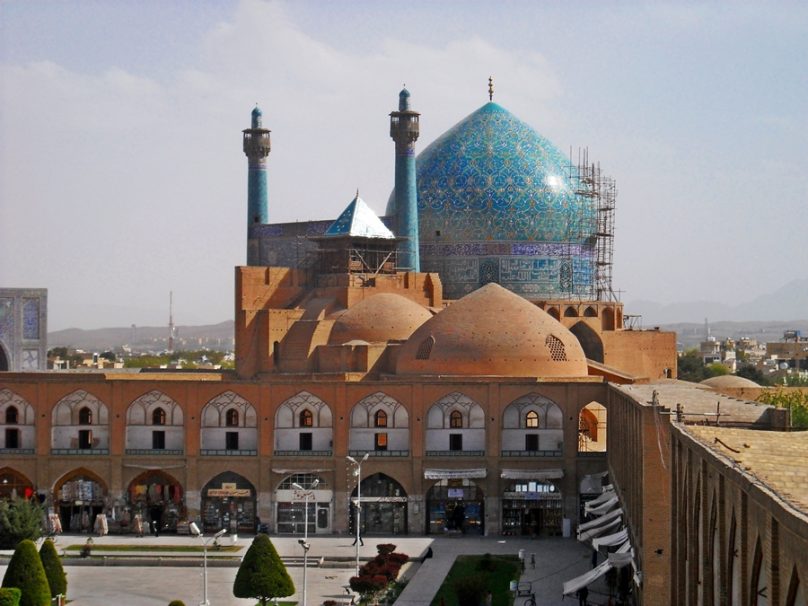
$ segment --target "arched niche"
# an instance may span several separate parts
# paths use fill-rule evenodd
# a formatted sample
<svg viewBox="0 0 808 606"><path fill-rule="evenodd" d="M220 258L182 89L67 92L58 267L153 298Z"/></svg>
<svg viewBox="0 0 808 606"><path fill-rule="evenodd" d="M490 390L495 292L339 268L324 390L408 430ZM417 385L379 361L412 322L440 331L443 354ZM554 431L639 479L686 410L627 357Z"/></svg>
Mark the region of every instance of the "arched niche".
<svg viewBox="0 0 808 606"><path fill-rule="evenodd" d="M560 456L563 449L563 411L554 401L540 394L530 393L516 399L507 406L503 412L502 449L502 456Z"/></svg>
<svg viewBox="0 0 808 606"><path fill-rule="evenodd" d="M233 471L219 473L204 485L201 495L201 513L203 526L205 531L215 532L222 529L232 533L256 533L256 491L253 483L243 476Z"/></svg>
<svg viewBox="0 0 808 606"><path fill-rule="evenodd" d="M383 473L376 473L363 478L361 484L361 502L362 506L361 525L361 535L373 535L382 536L407 534L407 505L408 501L407 494L403 486L391 476ZM356 509L355 502L357 495L357 490L354 486L351 497L349 534L356 536Z"/></svg>
<svg viewBox="0 0 808 606"><path fill-rule="evenodd" d="M374 419L378 411L383 411L387 415L388 423L388 427L399 428L404 428L408 427L408 413L405 407L393 397L381 392L376 392L360 400L353 408L351 412L351 428L374 427Z"/></svg>
<svg viewBox="0 0 808 606"><path fill-rule="evenodd" d="M360 400L351 410L351 424L349 436L349 451L355 455L360 455L365 452L374 451L392 451L403 456L409 453L409 417L407 409L393 397L381 392L376 392Z"/></svg>
<svg viewBox="0 0 808 606"><path fill-rule="evenodd" d="M483 428L485 424L485 414L481 406L471 398L459 392L452 392L436 401L427 412L427 429L447 429L452 428L452 413L459 412L463 428Z"/></svg>
<svg viewBox="0 0 808 606"><path fill-rule="evenodd" d="M332 528L333 506L334 495L326 477L317 472L300 471L285 475L279 482L274 494L276 508L275 530L280 534L304 535L308 524L308 535L331 533Z"/></svg>
<svg viewBox="0 0 808 606"><path fill-rule="evenodd" d="M86 468L82 467L70 471L57 480L54 486L54 505L59 516L63 532L90 532L94 527L96 516L104 511L107 505L108 487L103 478L98 474Z"/></svg>
<svg viewBox="0 0 808 606"><path fill-rule="evenodd" d="M152 390L134 400L127 409L127 425L153 425L154 417L154 413L158 410L163 410L165 413L165 425L170 426L183 426L183 412L181 406L169 396L161 391L157 390Z"/></svg>
<svg viewBox="0 0 808 606"><path fill-rule="evenodd" d="M83 409L91 411L92 425L103 426L108 424L108 408L105 403L94 395L84 390L78 389L60 399L55 406L52 413L52 425L57 426L77 426L82 424L80 419Z"/></svg>
<svg viewBox="0 0 808 606"><path fill-rule="evenodd" d="M333 416L330 407L318 397L306 391L302 391L283 402L276 411L274 439L275 443L275 454L279 456L295 454L318 454L322 456L330 456L333 446Z"/></svg>
<svg viewBox="0 0 808 606"><path fill-rule="evenodd" d="M451 392L438 400L431 406L427 412L426 447L427 455L435 456L445 454L454 454L462 452L469 454L484 454L485 448L485 414L481 406L471 398L459 392Z"/></svg>
<svg viewBox="0 0 808 606"><path fill-rule="evenodd" d="M30 499L34 494L34 487L32 482L22 473L10 467L4 467L0 469L0 500L18 498Z"/></svg>
<svg viewBox="0 0 808 606"><path fill-rule="evenodd" d="M96 396L84 390L78 389L60 399L54 407L52 413L51 443L53 454L60 454L71 453L76 450L90 450L109 451L109 413L107 405Z"/></svg>
<svg viewBox="0 0 808 606"><path fill-rule="evenodd" d="M239 394L228 390L209 400L201 411L201 455L257 454L257 412L251 403Z"/></svg>
<svg viewBox="0 0 808 606"><path fill-rule="evenodd" d="M584 321L579 321L569 329L576 337L581 345L587 358L597 362L604 362L604 355L603 344L598 334L588 325Z"/></svg>
<svg viewBox="0 0 808 606"><path fill-rule="evenodd" d="M257 414L255 408L246 399L232 391L226 391L208 401L201 411L202 427L227 427L228 413L237 412L238 427L253 428L257 426Z"/></svg>
<svg viewBox="0 0 808 606"><path fill-rule="evenodd" d="M578 425L578 452L605 452L607 449L607 411L605 407L598 402L593 401L582 408L579 414Z"/></svg>

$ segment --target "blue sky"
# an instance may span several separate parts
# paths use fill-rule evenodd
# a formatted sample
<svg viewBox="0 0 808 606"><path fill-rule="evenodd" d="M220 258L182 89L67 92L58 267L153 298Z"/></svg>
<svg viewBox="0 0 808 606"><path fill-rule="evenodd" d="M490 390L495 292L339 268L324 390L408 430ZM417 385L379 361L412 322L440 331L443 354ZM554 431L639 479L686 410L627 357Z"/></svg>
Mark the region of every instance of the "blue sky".
<svg viewBox="0 0 808 606"><path fill-rule="evenodd" d="M614 283L626 299L669 303L691 300L746 301L808 274L804 242L808 213L808 68L808 8L804 3L466 2L196 2L52 2L0 1L0 285L48 287L50 328L166 323L169 290L173 290L178 323L216 322L233 317L233 267L245 261L246 165L239 138L257 101L274 138L269 167L271 221L335 218L359 187L365 200L381 214L392 186L393 148L386 123L403 82L411 90L413 106L422 112L421 148L487 100L487 77L495 75L495 99L566 151L584 145L618 185Z"/></svg>

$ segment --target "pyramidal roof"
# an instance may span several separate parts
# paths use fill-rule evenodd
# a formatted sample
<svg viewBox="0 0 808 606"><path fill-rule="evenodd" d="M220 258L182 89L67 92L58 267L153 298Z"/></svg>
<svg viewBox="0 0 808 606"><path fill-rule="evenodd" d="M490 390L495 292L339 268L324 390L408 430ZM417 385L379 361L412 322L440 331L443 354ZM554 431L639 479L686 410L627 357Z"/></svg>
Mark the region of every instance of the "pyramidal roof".
<svg viewBox="0 0 808 606"><path fill-rule="evenodd" d="M371 238L394 239L394 235L382 222L364 201L357 192L356 196L337 219L329 226L324 235L329 236L354 236Z"/></svg>

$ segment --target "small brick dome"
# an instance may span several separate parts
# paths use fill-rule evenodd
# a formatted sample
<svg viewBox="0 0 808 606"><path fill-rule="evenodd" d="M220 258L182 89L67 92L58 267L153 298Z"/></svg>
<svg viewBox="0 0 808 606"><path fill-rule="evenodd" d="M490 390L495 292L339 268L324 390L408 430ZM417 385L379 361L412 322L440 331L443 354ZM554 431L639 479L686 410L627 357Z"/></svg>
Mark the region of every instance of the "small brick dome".
<svg viewBox="0 0 808 606"><path fill-rule="evenodd" d="M399 295L390 293L379 293L362 300L348 309L333 316L336 320L329 337L329 344L341 344L354 340L365 341L369 343L408 339L418 327L431 318L432 314L425 308L411 300Z"/></svg>
<svg viewBox="0 0 808 606"><path fill-rule="evenodd" d="M494 283L489 283L459 300L420 326L401 348L396 367L396 374L527 376L550 377L579 377L588 375L585 355L576 336L545 312L521 297Z"/></svg>

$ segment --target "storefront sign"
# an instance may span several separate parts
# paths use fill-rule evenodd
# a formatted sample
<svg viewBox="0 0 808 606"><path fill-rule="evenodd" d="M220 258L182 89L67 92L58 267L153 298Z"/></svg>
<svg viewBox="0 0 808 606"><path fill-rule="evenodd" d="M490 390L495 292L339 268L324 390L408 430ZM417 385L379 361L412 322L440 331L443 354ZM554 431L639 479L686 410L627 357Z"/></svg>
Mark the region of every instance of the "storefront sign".
<svg viewBox="0 0 808 606"><path fill-rule="evenodd" d="M207 492L207 497L217 497L221 498L226 497L251 497L251 490L247 488L241 489L234 483L222 483L221 489L210 488Z"/></svg>
<svg viewBox="0 0 808 606"><path fill-rule="evenodd" d="M549 492L509 492L507 491L503 493L503 498L514 500L561 500L561 494L556 492L551 493Z"/></svg>

